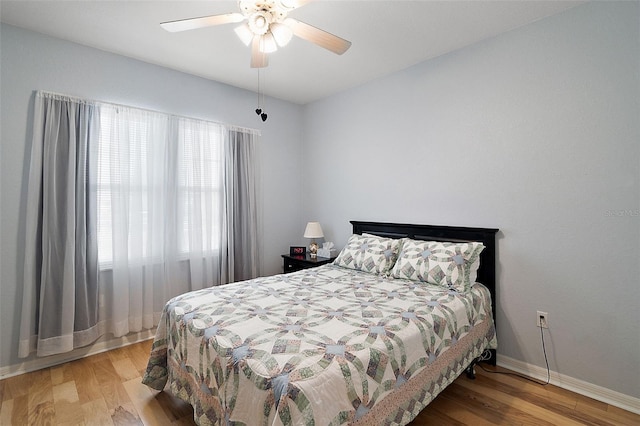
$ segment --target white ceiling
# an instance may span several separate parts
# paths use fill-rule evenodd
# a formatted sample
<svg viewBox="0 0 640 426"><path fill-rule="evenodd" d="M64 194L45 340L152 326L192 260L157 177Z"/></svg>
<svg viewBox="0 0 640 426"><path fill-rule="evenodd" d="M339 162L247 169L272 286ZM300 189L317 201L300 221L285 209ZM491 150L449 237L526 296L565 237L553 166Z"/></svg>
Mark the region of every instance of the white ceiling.
<svg viewBox="0 0 640 426"><path fill-rule="evenodd" d="M317 0L289 13L295 18L350 40L353 45L342 57L296 37L289 45L270 55L268 68L262 70L262 89L265 94L300 104L311 102L452 51L563 11L584 1L527 1L521 0L499 1L480 0L416 1L331 1ZM236 23L178 33L169 33L159 26L159 22L238 11L237 2L225 0L177 1L101 1L97 0L65 1L1 0L0 5L0 18L2 22L60 38L254 91L258 90L258 71L249 67L250 49L242 44L233 31Z"/></svg>

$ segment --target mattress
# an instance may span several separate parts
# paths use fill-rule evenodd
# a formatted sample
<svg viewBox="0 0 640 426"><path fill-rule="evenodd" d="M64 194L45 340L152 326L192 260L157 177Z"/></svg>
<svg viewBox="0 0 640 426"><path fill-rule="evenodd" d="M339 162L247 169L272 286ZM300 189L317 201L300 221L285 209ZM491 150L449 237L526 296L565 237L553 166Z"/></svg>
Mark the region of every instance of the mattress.
<svg viewBox="0 0 640 426"><path fill-rule="evenodd" d="M159 324L143 383L157 390L167 390L194 406L194 420L201 425L218 425L233 422L250 425L407 424L443 389L486 349L497 346L489 291L481 284L475 283L469 292L462 294L414 281L395 279L331 265L320 267L220 286L184 294L168 301Z"/></svg>

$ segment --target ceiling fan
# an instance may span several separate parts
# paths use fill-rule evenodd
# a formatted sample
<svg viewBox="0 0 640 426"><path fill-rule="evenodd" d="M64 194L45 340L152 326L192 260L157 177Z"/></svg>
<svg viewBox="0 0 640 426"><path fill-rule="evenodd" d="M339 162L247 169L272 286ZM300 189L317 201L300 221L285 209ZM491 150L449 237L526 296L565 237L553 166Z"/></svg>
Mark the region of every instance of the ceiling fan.
<svg viewBox="0 0 640 426"><path fill-rule="evenodd" d="M245 23L235 28L235 32L245 45L251 45L251 68L265 68L268 64L267 54L276 51L278 47L285 46L294 35L340 55L349 49L351 42L308 24L287 16L289 12L307 3L312 0L239 0L238 4L241 12L237 12L164 22L160 24L166 31L177 32L230 23Z"/></svg>

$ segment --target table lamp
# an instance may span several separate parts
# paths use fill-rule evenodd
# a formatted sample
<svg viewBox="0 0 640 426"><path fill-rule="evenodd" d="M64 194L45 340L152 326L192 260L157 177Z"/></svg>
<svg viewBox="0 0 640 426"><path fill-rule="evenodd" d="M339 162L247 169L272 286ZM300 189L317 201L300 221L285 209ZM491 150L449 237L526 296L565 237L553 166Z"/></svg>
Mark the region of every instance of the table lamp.
<svg viewBox="0 0 640 426"><path fill-rule="evenodd" d="M304 233L304 237L312 240L309 246L309 252L311 258L317 258L318 245L315 240L317 238L322 238L324 237L322 229L319 222L308 222Z"/></svg>

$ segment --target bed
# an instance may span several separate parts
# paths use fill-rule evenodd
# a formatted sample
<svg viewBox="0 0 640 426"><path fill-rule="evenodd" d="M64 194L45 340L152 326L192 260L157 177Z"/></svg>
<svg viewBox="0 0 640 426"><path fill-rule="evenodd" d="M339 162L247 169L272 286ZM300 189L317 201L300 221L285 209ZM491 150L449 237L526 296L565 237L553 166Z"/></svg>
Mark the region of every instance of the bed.
<svg viewBox="0 0 640 426"><path fill-rule="evenodd" d="M242 424L251 425L276 425L407 424L450 383L466 370L471 375L474 364L480 357L495 365L495 235L498 229L436 226L353 221L353 234L333 264L186 293L171 300L166 304L156 333L143 383L157 390L166 390L193 405L195 423L202 425Z"/></svg>

